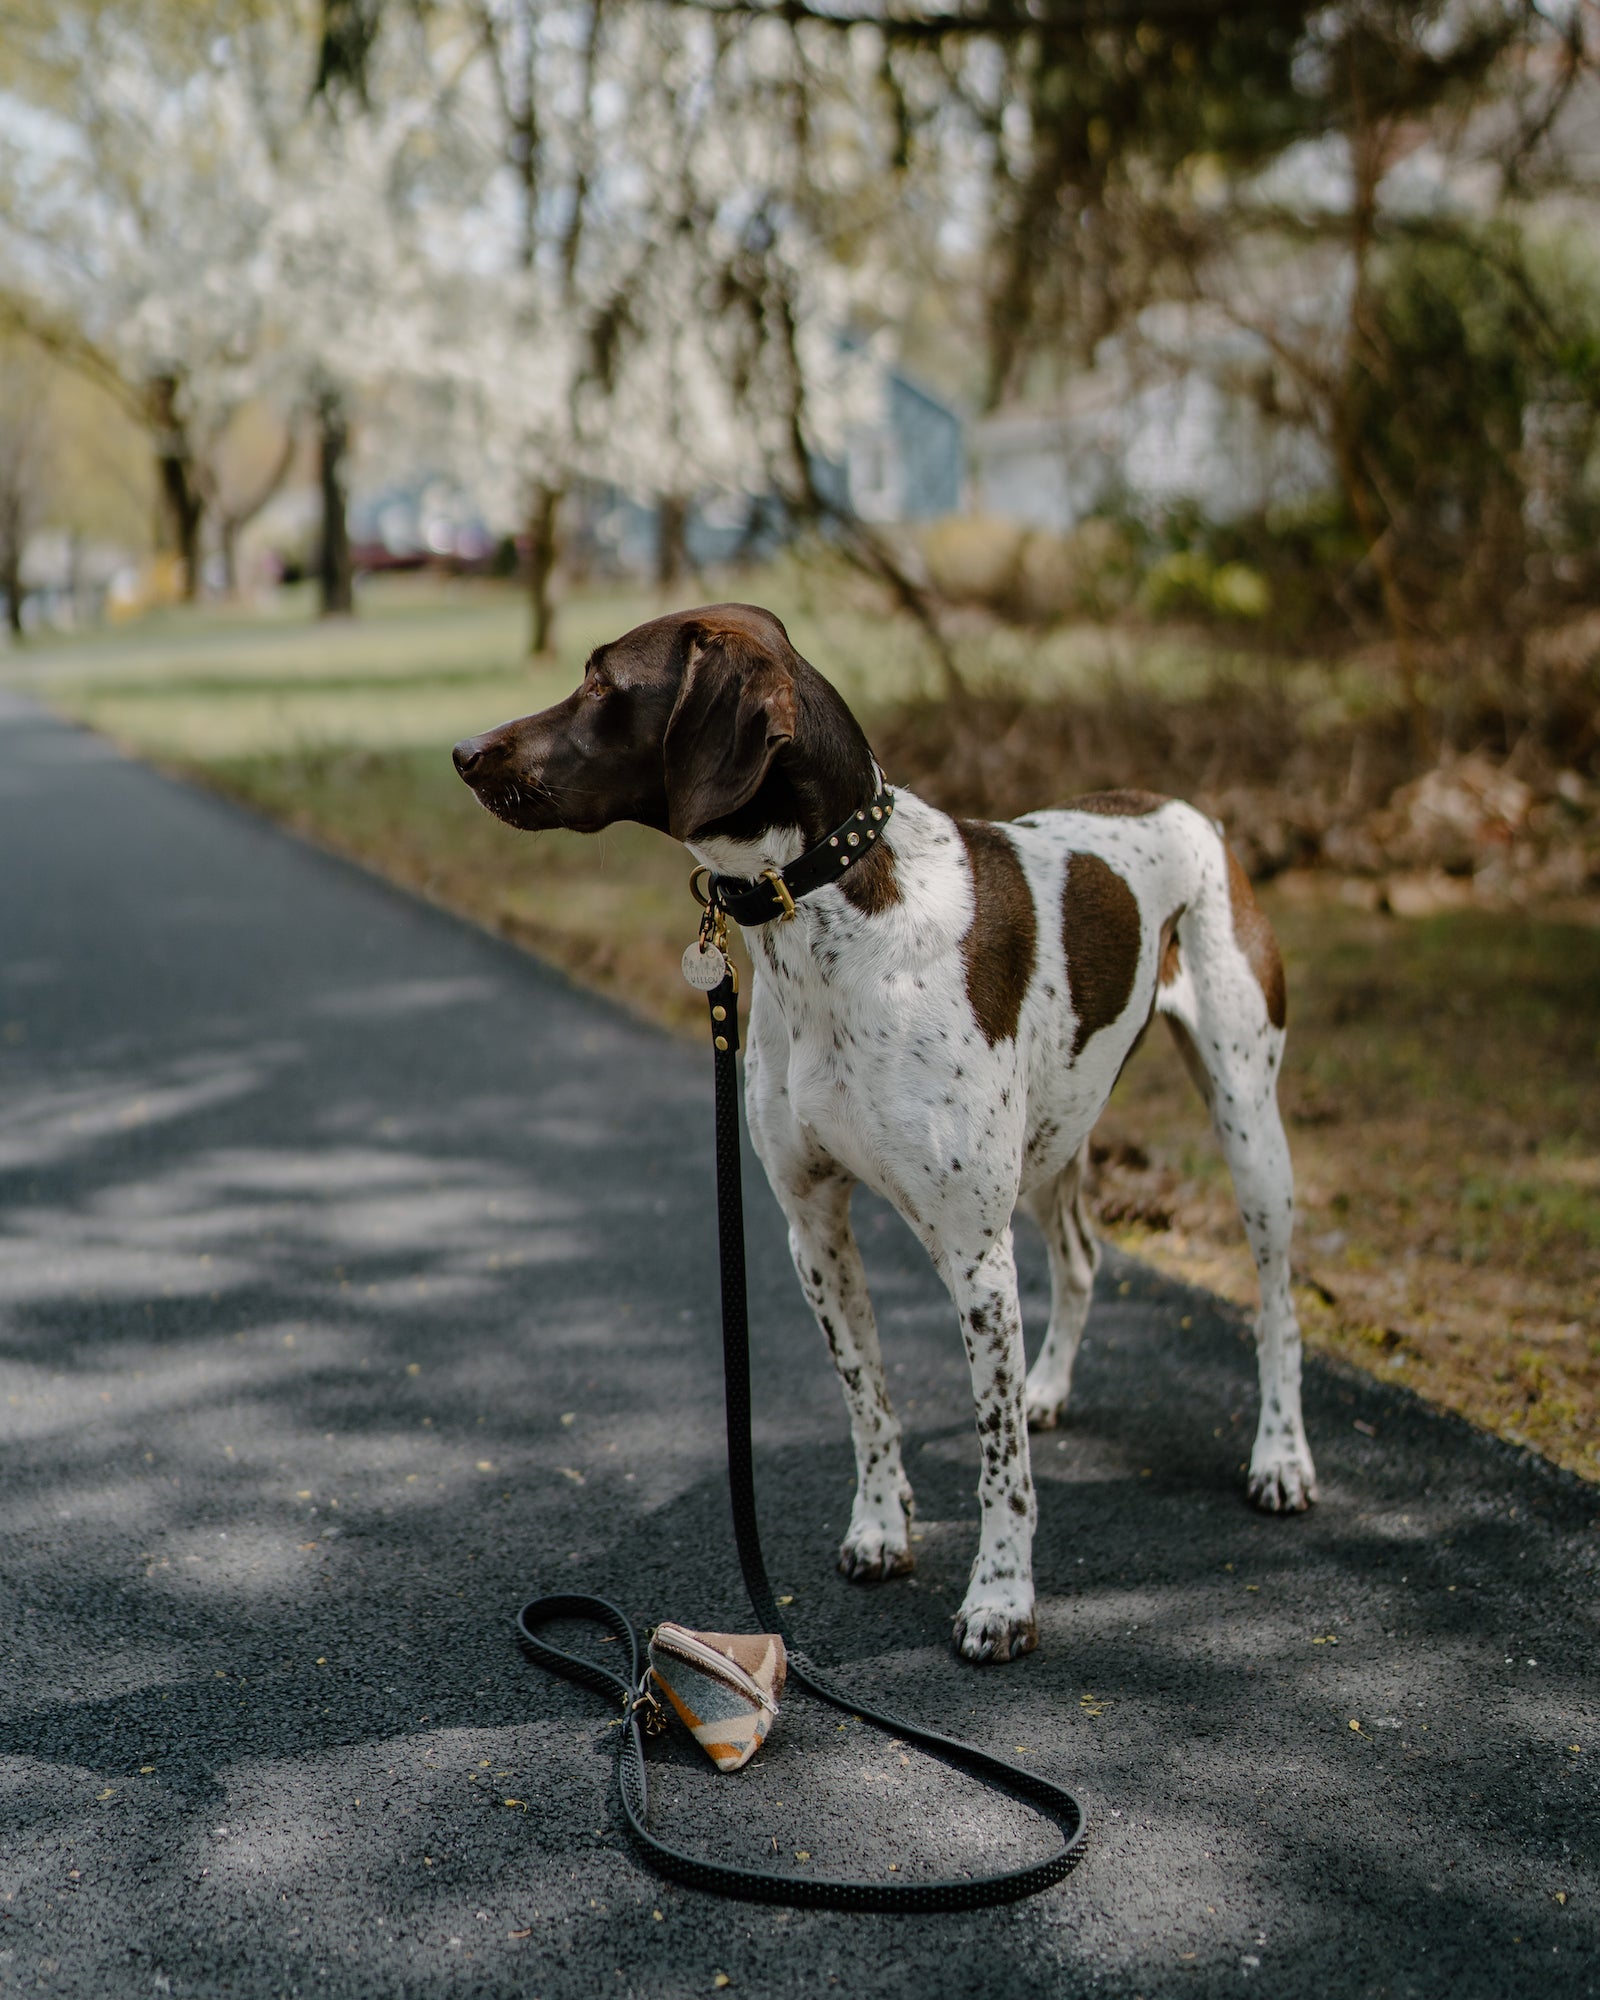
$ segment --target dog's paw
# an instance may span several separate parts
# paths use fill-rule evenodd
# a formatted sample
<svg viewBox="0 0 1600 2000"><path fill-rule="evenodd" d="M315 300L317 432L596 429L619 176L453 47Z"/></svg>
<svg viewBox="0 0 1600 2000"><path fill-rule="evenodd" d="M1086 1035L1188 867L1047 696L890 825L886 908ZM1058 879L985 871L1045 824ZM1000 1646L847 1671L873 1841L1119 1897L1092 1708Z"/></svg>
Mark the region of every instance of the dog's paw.
<svg viewBox="0 0 1600 2000"><path fill-rule="evenodd" d="M962 1606L952 1625L952 1645L959 1656L977 1664L1008 1662L1034 1650L1038 1643L1037 1618L1031 1606L1023 1612L1012 1603L980 1601Z"/></svg>
<svg viewBox="0 0 1600 2000"><path fill-rule="evenodd" d="M1065 1392L1057 1392L1047 1385L1037 1383L1030 1377L1025 1384L1024 1399L1026 1422L1030 1430L1043 1431L1056 1429L1065 1414L1067 1399Z"/></svg>
<svg viewBox="0 0 1600 2000"><path fill-rule="evenodd" d="M1252 1463L1248 1481L1248 1493L1251 1503L1263 1511L1280 1514L1305 1511L1317 1500L1318 1494L1315 1472L1309 1454L1293 1454L1264 1459Z"/></svg>
<svg viewBox="0 0 1600 2000"><path fill-rule="evenodd" d="M837 1565L839 1572L849 1581L860 1584L874 1584L910 1573L914 1567L914 1559L903 1529L898 1539L877 1524L871 1524L851 1531L840 1547Z"/></svg>
<svg viewBox="0 0 1600 2000"><path fill-rule="evenodd" d="M897 1484L878 1489L865 1499L858 1491L848 1532L840 1548L837 1565L839 1572L853 1583L872 1584L910 1573L916 1565L909 1544L910 1528L914 1512L914 1492L902 1472Z"/></svg>

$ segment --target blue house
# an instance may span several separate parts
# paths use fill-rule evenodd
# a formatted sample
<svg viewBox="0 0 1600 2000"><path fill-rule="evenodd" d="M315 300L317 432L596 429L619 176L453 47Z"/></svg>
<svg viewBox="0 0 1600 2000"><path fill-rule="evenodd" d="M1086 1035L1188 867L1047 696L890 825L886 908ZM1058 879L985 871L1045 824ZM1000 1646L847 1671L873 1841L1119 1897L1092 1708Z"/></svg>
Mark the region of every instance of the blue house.
<svg viewBox="0 0 1600 2000"><path fill-rule="evenodd" d="M845 432L842 459L814 459L811 472L823 497L875 526L926 520L959 511L964 495L966 439L963 418L930 390L894 366L879 365L866 395L867 414ZM685 551L694 567L707 568L769 556L791 538L793 525L782 502L775 495L714 491L694 496L684 530ZM568 512L567 532L591 563L625 573L651 573L656 567L660 527L658 508L612 487L590 489Z"/></svg>
<svg viewBox="0 0 1600 2000"><path fill-rule="evenodd" d="M897 367L882 368L877 386L878 411L873 420L853 426L847 434L843 493L854 512L866 521L883 524L928 520L960 510L964 483L964 431L960 414Z"/></svg>

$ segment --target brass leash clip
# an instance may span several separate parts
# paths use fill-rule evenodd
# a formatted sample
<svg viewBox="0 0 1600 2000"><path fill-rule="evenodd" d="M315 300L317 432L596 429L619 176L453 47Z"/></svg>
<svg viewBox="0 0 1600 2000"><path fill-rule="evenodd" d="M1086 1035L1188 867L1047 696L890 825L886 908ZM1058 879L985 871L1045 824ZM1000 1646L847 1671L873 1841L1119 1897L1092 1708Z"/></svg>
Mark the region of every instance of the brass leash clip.
<svg viewBox="0 0 1600 2000"><path fill-rule="evenodd" d="M736 970L728 957L727 912L709 894L710 871L700 866L690 876L690 888L702 911L696 939L683 953L682 968L685 980L697 990L710 993L729 977L733 982L733 991L738 991Z"/></svg>
<svg viewBox="0 0 1600 2000"><path fill-rule="evenodd" d="M654 1672L653 1668L647 1667L636 1690L624 1699L627 1712L631 1717L638 1717L647 1735L655 1736L664 1732L668 1725L667 1716L650 1685Z"/></svg>

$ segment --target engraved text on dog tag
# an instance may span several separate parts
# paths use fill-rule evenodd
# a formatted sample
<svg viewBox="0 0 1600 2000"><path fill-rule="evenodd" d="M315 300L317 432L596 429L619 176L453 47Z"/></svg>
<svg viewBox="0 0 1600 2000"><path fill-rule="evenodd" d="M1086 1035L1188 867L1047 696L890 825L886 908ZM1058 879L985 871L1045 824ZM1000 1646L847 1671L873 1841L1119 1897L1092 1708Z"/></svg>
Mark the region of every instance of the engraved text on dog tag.
<svg viewBox="0 0 1600 2000"><path fill-rule="evenodd" d="M692 988L705 992L711 991L721 984L727 973L727 962L722 951L712 944L695 941L686 948L682 960L683 975Z"/></svg>

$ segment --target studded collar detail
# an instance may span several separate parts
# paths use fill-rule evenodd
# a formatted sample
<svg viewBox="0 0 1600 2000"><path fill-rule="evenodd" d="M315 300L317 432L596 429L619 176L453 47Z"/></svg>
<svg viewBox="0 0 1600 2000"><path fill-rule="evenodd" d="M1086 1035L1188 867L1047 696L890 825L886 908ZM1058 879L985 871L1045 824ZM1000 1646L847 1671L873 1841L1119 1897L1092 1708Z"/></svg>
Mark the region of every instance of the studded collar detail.
<svg viewBox="0 0 1600 2000"><path fill-rule="evenodd" d="M794 916L796 903L828 882L837 880L872 852L894 808L894 792L884 783L872 801L782 870L767 869L755 883L731 876L713 875L709 885L710 900L743 928L757 927Z"/></svg>

